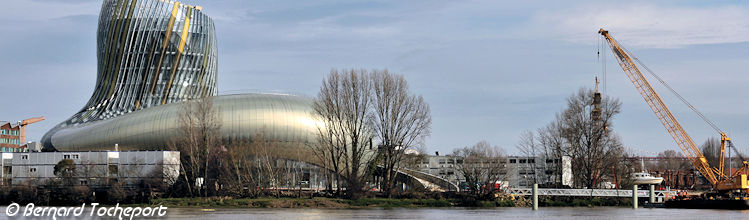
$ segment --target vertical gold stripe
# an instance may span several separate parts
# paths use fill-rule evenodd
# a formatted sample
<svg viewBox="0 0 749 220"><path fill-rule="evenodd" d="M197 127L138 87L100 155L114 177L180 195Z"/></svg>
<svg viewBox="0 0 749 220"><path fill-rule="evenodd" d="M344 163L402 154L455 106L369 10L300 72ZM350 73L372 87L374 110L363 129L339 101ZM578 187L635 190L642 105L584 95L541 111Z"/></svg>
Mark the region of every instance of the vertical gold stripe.
<svg viewBox="0 0 749 220"><path fill-rule="evenodd" d="M165 35L164 42L162 46L161 55L158 63L155 70L153 81L152 86L151 84L150 94L153 94L156 84L157 84L161 66L166 52L166 48L169 42L174 23L179 7L180 2L174 2L174 6L172 11L168 25L167 31Z"/></svg>
<svg viewBox="0 0 749 220"><path fill-rule="evenodd" d="M171 74L162 98L161 104L166 104L167 99L170 92L171 87L177 70L178 69L181 57L184 47L186 39L189 34L188 30L189 30L190 19L191 15L191 9L193 8L188 7L186 12L183 30L181 34L181 40L179 44L178 51L177 55L173 64Z"/></svg>
<svg viewBox="0 0 749 220"><path fill-rule="evenodd" d="M174 7L171 13L170 19L168 25L167 34L166 34L167 36L171 35L172 29L176 18L180 3L179 2L175 2L174 5ZM161 47L165 47L168 45L168 41L164 41L163 46Z"/></svg>

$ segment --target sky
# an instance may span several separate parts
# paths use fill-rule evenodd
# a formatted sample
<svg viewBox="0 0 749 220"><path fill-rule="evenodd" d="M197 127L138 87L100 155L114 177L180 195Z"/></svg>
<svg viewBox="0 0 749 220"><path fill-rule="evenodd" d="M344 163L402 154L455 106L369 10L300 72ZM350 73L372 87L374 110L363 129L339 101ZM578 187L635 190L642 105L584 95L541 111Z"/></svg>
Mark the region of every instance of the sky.
<svg viewBox="0 0 749 220"><path fill-rule="evenodd" d="M219 94L260 91L285 92L311 97L315 96L324 77L333 68L385 69L405 76L413 93L422 95L431 106L433 121L431 134L424 144L429 154L438 151L444 153L485 140L501 147L510 154L515 154L521 131L534 131L550 122L566 106L566 98L582 87L594 87L594 77L606 75L604 94L618 99L623 103L622 112L614 120L613 127L630 153L650 155L669 149L679 149L619 67L607 48L600 49L599 28L606 28L621 43L733 138L733 142L743 151L749 150L749 99L745 98L749 91L749 52L749 4L737 0L731 1L502 1L486 0L444 1L384 1L314 0L306 1L251 0L192 0L185 3L203 6L204 13L213 18L217 32L219 65L218 82ZM27 127L29 140L39 140L45 132L81 109L93 92L96 75L96 35L100 1L78 0L16 0L6 2L0 9L0 104L0 121L15 121L43 115L48 119ZM697 144L719 135L660 85L655 88ZM604 62L597 55L603 49L608 56Z"/></svg>

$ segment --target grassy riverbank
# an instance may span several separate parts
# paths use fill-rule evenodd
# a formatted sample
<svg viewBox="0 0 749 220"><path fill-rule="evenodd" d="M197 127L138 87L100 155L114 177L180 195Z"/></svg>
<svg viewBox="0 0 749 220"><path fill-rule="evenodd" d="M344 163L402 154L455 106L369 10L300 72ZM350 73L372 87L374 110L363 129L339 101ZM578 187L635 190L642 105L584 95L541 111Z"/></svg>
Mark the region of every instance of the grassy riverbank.
<svg viewBox="0 0 749 220"><path fill-rule="evenodd" d="M515 203L511 201L473 201L469 202L452 199L398 199L376 198L363 198L355 200L332 198L317 197L313 198L255 198L251 199L247 198L238 199L228 198L173 198L155 199L152 204L159 205L163 205L169 207L181 207L185 208L189 207L212 208L376 208L380 207L389 208L412 208L435 207L490 207L515 206Z"/></svg>

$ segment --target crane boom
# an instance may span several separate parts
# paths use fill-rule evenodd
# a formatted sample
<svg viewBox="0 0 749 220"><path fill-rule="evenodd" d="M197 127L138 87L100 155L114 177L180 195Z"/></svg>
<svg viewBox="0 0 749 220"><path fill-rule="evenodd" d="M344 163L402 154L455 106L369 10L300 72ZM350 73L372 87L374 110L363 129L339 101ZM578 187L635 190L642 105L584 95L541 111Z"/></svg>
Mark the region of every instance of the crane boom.
<svg viewBox="0 0 749 220"><path fill-rule="evenodd" d="M599 32L605 39L616 57L619 64L641 95L675 141L685 155L690 160L697 170L701 172L706 179L714 186L719 186L719 178L725 177L722 171L722 166L717 170L713 169L708 163L705 157L698 148L692 139L678 122L674 116L641 72L631 57L611 35L605 29L600 29ZM722 139L726 135L722 133Z"/></svg>
<svg viewBox="0 0 749 220"><path fill-rule="evenodd" d="M45 120L45 117L43 116L39 117L38 117L26 119L18 122L20 129L20 140L21 144L25 144L26 142L26 132L25 127L30 124L38 122Z"/></svg>
<svg viewBox="0 0 749 220"><path fill-rule="evenodd" d="M45 120L45 117L43 116L39 117L37 117L26 119L22 121L21 121L20 125L23 126L24 126L41 121Z"/></svg>

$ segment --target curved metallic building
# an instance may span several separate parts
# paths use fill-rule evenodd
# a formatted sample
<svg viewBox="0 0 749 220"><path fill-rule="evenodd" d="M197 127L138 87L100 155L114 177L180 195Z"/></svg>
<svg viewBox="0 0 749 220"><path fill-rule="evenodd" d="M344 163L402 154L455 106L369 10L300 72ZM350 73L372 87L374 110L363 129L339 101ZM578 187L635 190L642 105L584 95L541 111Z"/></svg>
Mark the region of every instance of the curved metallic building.
<svg viewBox="0 0 749 220"><path fill-rule="evenodd" d="M177 127L178 117L183 101L216 95L217 61L216 38L212 20L201 12L203 8L165 0L105 0L102 6L97 35L98 74L94 93L84 108L46 133L42 140L45 150L112 150L116 143L124 150L161 149L178 134ZM263 132L266 138L285 143L307 143L316 129L310 117L311 103L309 99L288 95L254 94L239 95L217 96L212 99L220 120L222 138L226 140L249 140L259 132Z"/></svg>
<svg viewBox="0 0 749 220"><path fill-rule="evenodd" d="M144 108L191 99L216 95L217 58L215 30L212 20L201 12L201 8L169 1L157 0L105 0L102 6L97 35L98 74L94 93L84 108L66 122L74 124L110 118Z"/></svg>
<svg viewBox="0 0 749 220"><path fill-rule="evenodd" d="M250 140L257 134L262 133L264 138L285 144L302 145L312 140L316 127L309 114L311 110L311 100L291 95L261 94L220 95L212 98L214 108L218 117L220 126L220 133L225 141L242 140ZM179 126L179 114L183 107L184 102L152 107L109 119L69 126L47 134L50 136L49 143L59 150L72 151L78 151L113 150L114 144L118 144L121 150L155 150L164 148L172 138L180 135Z"/></svg>

